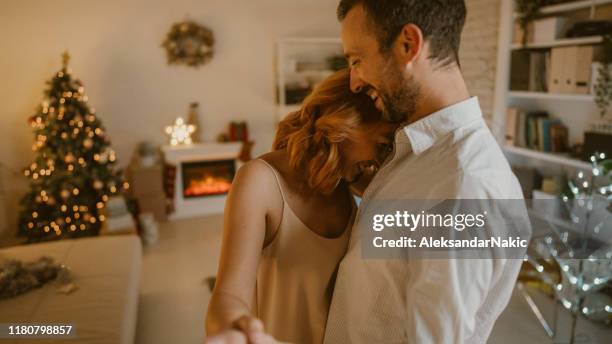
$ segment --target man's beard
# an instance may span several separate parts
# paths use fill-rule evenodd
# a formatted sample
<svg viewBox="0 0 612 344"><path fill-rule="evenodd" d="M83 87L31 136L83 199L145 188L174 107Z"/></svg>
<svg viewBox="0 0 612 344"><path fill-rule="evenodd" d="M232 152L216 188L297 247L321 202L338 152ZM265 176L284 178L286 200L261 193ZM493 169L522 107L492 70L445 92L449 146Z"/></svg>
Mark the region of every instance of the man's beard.
<svg viewBox="0 0 612 344"><path fill-rule="evenodd" d="M420 85L416 82L412 76L405 76L402 70L397 67L392 58L387 67L383 71L382 79L384 83L380 88L378 92L384 105L383 118L388 121L399 123L404 123L409 121L416 111L416 107L420 97Z"/></svg>

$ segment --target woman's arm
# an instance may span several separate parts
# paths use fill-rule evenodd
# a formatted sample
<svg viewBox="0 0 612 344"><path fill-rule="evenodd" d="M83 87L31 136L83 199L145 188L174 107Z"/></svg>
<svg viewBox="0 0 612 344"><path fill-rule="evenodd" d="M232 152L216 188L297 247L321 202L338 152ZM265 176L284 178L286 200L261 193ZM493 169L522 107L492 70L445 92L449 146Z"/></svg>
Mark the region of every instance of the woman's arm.
<svg viewBox="0 0 612 344"><path fill-rule="evenodd" d="M244 316L251 316L253 312L253 300L255 292L257 269L266 238L266 222L271 212L282 212L282 199L279 193L270 191L278 189L273 173L263 162L255 160L243 166L236 175L226 202L224 217L224 229L220 261L215 286L208 309L206 320L206 333L211 335L235 326L235 321ZM277 215L270 217L278 219Z"/></svg>

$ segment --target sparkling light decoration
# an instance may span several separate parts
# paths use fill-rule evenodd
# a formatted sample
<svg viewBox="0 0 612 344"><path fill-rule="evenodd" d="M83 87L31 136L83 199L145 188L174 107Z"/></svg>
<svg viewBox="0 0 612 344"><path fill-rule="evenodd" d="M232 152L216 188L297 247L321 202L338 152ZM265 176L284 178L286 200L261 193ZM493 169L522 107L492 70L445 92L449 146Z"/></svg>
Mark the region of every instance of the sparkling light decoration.
<svg viewBox="0 0 612 344"><path fill-rule="evenodd" d="M167 126L165 129L166 134L169 136L170 143L172 146L183 145L188 145L192 144L191 134L195 133L196 127L193 125L187 124L182 117L177 117L173 125Z"/></svg>
<svg viewBox="0 0 612 344"><path fill-rule="evenodd" d="M34 132L34 143L31 147L35 153L35 160L23 170L23 175L30 181L30 192L26 193L21 203L23 208L19 216L19 234L32 242L71 237L91 236L99 233L104 216L103 212L110 195L122 194L130 186L124 182L121 170L116 167L117 155L110 147L110 142L100 121L95 114L95 109L88 105L85 90L80 81L72 77L71 72L68 66L69 56L66 52L63 56L63 68L53 76L45 93L45 98L34 115L30 117L29 123Z"/></svg>
<svg viewBox="0 0 612 344"><path fill-rule="evenodd" d="M563 195L561 200L570 217L567 223L557 221L549 223L552 230L550 234L535 241L536 250L542 259L555 261L559 268L562 281L558 282L541 269L535 268L540 273L542 281L551 286L556 297L560 302L572 315L571 338L574 338L578 315L597 321L612 323L612 301L602 290L612 282L612 243L609 235L612 228L612 160L606 160L605 153L596 153L590 158L591 166L590 173L579 171L573 180L568 181L568 191ZM554 333L549 329L549 335ZM531 256L529 262L534 260Z"/></svg>

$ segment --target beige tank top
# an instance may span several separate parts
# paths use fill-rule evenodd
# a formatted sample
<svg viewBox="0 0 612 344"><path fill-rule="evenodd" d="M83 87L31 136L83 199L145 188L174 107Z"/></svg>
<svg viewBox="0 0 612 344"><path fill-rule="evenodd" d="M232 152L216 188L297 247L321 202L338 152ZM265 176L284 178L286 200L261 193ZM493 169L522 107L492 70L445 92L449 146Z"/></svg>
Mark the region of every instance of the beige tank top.
<svg viewBox="0 0 612 344"><path fill-rule="evenodd" d="M274 173L283 199L283 211L280 225L271 243L263 249L257 275L255 310L257 316L263 321L266 331L282 342L300 343L322 343L336 275L339 264L347 249L350 230L354 219L356 206L353 201L350 220L342 235L336 238L326 238L312 231L298 218L286 201L279 175L273 167L260 158Z"/></svg>

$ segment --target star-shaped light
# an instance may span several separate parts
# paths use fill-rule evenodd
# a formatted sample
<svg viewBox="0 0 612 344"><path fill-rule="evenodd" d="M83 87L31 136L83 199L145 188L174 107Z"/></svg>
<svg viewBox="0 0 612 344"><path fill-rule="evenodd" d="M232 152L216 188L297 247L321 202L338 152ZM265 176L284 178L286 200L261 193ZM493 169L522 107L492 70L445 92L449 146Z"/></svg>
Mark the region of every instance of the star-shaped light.
<svg viewBox="0 0 612 344"><path fill-rule="evenodd" d="M192 144L191 134L193 134L196 129L194 125L186 124L182 117L177 117L173 125L166 127L165 131L168 135L170 139L170 144L174 146L178 145L187 144Z"/></svg>

